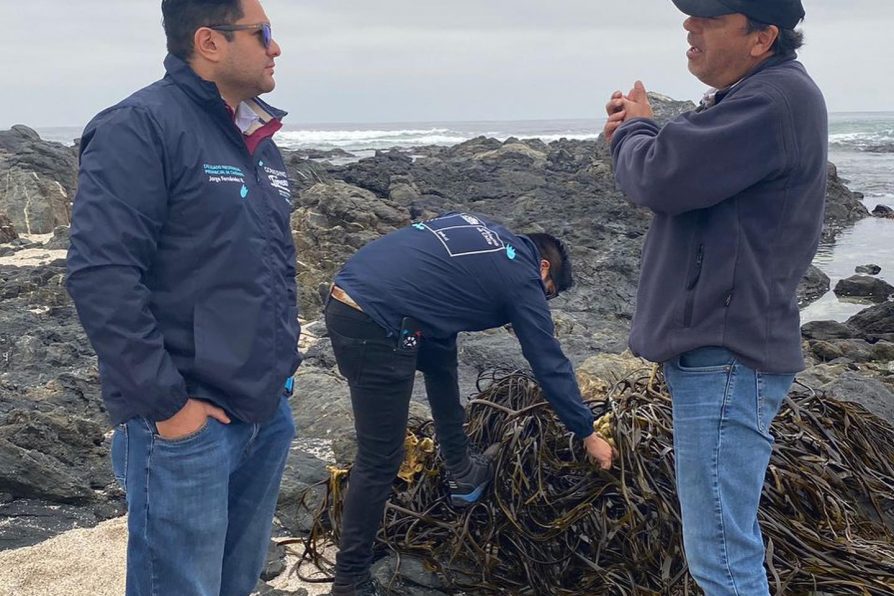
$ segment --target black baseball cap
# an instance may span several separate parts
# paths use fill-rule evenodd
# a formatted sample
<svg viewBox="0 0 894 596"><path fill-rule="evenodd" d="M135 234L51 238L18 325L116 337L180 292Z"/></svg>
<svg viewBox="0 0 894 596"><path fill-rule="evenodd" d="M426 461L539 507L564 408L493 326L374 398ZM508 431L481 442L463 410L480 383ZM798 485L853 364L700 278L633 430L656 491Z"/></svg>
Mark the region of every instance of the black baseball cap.
<svg viewBox="0 0 894 596"><path fill-rule="evenodd" d="M793 29L806 15L800 0L672 0L679 10L688 15L699 17L712 17L735 13L741 13L754 20L767 24L776 25L784 29Z"/></svg>

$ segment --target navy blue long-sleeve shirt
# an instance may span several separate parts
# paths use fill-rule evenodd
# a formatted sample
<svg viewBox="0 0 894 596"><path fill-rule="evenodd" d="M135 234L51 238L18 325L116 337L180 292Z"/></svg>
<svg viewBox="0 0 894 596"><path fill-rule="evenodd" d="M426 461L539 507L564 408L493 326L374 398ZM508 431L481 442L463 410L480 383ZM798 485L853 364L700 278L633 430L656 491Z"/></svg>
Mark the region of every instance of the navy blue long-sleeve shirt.
<svg viewBox="0 0 894 596"><path fill-rule="evenodd" d="M554 336L554 328L539 271L540 253L532 241L478 215L452 213L395 231L367 245L350 258L335 279L335 283L352 297L372 319L393 334L398 334L402 317L409 316L420 322L424 337L443 339L453 338L461 331L477 331L511 324L527 359L547 398L566 427L581 438L592 434L592 413L583 403L572 367Z"/></svg>

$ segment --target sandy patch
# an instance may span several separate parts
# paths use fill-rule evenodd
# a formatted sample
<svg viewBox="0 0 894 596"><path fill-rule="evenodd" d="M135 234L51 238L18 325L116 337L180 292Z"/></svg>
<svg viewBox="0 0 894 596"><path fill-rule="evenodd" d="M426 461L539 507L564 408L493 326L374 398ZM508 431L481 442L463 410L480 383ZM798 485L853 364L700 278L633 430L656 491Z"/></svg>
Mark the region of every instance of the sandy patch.
<svg viewBox="0 0 894 596"><path fill-rule="evenodd" d="M103 522L93 528L72 530L33 546L0 552L0 596L58 596L64 594L100 596L121 596L125 590L126 545L127 537L126 516ZM291 592L303 587L312 596L318 596L330 593L331 583L304 583L291 571L298 559L297 555L289 554L287 558L287 571L269 583L282 590ZM310 578L316 569L306 563L301 572ZM336 550L332 547L325 552L333 561ZM303 547L297 544L286 547L300 553Z"/></svg>
<svg viewBox="0 0 894 596"><path fill-rule="evenodd" d="M101 523L94 528L72 530L33 546L0 552L0 596L57 596L63 594L90 594L96 596L119 596L124 593L125 585L126 531L126 518L122 517Z"/></svg>
<svg viewBox="0 0 894 596"><path fill-rule="evenodd" d="M59 249L51 250L40 248L31 248L22 250L10 255L0 257L0 265L8 265L20 267L30 267L41 266L57 259L65 259L68 251Z"/></svg>

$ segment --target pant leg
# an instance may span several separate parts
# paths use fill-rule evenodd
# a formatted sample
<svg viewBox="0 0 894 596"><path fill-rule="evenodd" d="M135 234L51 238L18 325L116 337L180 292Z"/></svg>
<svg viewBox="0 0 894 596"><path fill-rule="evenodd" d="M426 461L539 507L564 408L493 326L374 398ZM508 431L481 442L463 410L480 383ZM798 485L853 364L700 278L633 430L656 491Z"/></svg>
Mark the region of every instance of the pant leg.
<svg viewBox="0 0 894 596"><path fill-rule="evenodd" d="M264 566L272 529L272 521L277 503L282 475L295 431L291 410L287 397L283 395L275 417L266 423L248 425L252 430L234 446L228 494L228 525L222 567L220 596L247 596L254 590Z"/></svg>
<svg viewBox="0 0 894 596"><path fill-rule="evenodd" d="M183 596L219 596L221 581L221 570L227 526L228 474L229 464L223 425L210 417L202 429L190 436L170 442L158 436L153 424L141 418L133 418L117 431L125 439L117 438L113 458L124 477L128 511L128 531L126 595L131 596L156 596L164 594ZM121 449L125 450L125 461L121 459Z"/></svg>
<svg viewBox="0 0 894 596"><path fill-rule="evenodd" d="M348 381L351 395L358 450L351 472L344 502L339 550L336 559L336 583L351 583L367 578L373 558L373 545L392 486L402 460L409 405L415 375L416 355L396 351L394 339L387 337L385 330L357 311L349 312L339 302L331 301L326 310L326 321L339 369Z"/></svg>
<svg viewBox="0 0 894 596"><path fill-rule="evenodd" d="M442 456L449 470L460 470L468 467L469 459L469 441L463 427L465 419L465 410L460 402L458 379L458 366L456 336L448 340L433 340L426 338L422 343L418 358L417 367L424 375L427 396L431 407L436 432Z"/></svg>
<svg viewBox="0 0 894 596"><path fill-rule="evenodd" d="M769 426L793 380L793 375L769 375L755 371L736 361L733 354L723 348L700 348L665 364L665 375L672 395L677 486L683 520L684 545L690 572L708 596L724 595L751 596L770 594L764 564L764 547L757 519L759 501L772 446Z"/></svg>

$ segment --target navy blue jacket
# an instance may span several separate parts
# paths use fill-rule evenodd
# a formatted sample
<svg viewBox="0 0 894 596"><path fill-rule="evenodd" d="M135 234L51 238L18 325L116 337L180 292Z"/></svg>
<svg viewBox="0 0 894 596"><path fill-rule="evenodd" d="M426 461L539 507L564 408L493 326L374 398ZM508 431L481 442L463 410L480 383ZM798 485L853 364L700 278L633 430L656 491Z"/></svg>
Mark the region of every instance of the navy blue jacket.
<svg viewBox="0 0 894 596"><path fill-rule="evenodd" d="M214 84L200 79L185 62L168 55L165 77L94 117L82 136L78 192L73 205L67 286L99 361L103 397L113 424L139 415L156 422L170 417L184 405L188 396L212 401L238 419L258 423L274 415L285 381L299 365L294 245L289 224L291 202L283 159L270 137L260 142L252 156ZM255 99L265 118L279 119L285 114Z"/></svg>
<svg viewBox="0 0 894 596"><path fill-rule="evenodd" d="M532 241L478 215L452 213L395 231L366 245L348 260L334 282L353 298L374 321L396 336L403 317L410 316L420 322L424 337L453 340L460 331L477 331L501 326L510 323L527 359L547 398L567 428L581 438L592 435L593 415L583 403L572 367L554 336L554 328L539 271L541 256Z"/></svg>
<svg viewBox="0 0 894 596"><path fill-rule="evenodd" d="M794 56L771 58L719 99L714 107L681 115L662 128L650 119L633 119L620 126L611 141L616 180L630 200L655 212L644 248L636 308L629 344L635 353L660 363L698 346L725 346L749 366L766 372L791 373L803 368L796 288L816 252L822 226L827 174L827 114L823 95Z"/></svg>

